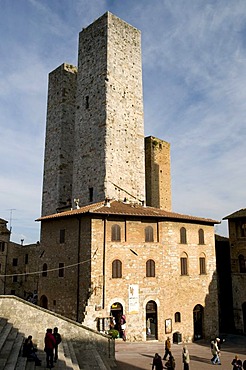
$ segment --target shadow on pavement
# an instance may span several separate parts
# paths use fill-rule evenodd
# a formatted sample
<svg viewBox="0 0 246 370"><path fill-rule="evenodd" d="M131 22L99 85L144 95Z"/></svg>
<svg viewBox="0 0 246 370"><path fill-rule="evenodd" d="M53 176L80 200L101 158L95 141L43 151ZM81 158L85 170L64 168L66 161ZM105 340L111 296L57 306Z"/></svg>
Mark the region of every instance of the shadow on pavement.
<svg viewBox="0 0 246 370"><path fill-rule="evenodd" d="M116 369L119 370L126 370L124 369L131 370L140 370L144 369L142 367L138 367L131 364L125 363L127 362L116 361L116 365L117 365ZM152 361L150 364L150 369L152 365Z"/></svg>

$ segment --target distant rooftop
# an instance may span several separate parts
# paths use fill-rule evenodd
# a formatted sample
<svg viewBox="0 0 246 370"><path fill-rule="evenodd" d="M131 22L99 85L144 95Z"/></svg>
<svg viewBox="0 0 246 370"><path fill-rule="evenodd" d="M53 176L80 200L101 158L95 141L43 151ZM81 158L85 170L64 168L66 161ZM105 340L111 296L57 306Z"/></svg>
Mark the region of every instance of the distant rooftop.
<svg viewBox="0 0 246 370"><path fill-rule="evenodd" d="M223 218L223 220L237 218L241 218L246 217L246 208L242 209L241 209Z"/></svg>

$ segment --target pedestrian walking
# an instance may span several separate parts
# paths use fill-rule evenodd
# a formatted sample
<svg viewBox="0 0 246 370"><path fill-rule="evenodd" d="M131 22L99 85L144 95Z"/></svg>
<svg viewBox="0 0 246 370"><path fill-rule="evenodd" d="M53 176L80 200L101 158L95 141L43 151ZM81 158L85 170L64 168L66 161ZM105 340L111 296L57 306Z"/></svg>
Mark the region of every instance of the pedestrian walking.
<svg viewBox="0 0 246 370"><path fill-rule="evenodd" d="M220 354L219 345L220 339L218 338L216 338L213 343L212 354L213 354L213 358L211 360L212 363L215 364L221 365Z"/></svg>
<svg viewBox="0 0 246 370"><path fill-rule="evenodd" d="M54 366L53 362L54 360L54 350L56 343L55 338L52 333L52 329L48 328L46 331L45 340L44 338L45 346L44 350L46 353L46 367L49 368L53 368Z"/></svg>
<svg viewBox="0 0 246 370"><path fill-rule="evenodd" d="M158 353L155 353L155 355L153 359L152 368L152 370L162 370L164 368L163 365L161 357Z"/></svg>
<svg viewBox="0 0 246 370"><path fill-rule="evenodd" d="M53 330L53 335L56 341L55 347L54 350L54 362L57 362L58 358L58 346L61 342L62 341L60 333L59 334L58 329L56 326Z"/></svg>
<svg viewBox="0 0 246 370"><path fill-rule="evenodd" d="M183 348L182 356L182 360L184 365L183 369L185 370L189 370L189 366L190 360L189 352L186 345L184 345Z"/></svg>
<svg viewBox="0 0 246 370"><path fill-rule="evenodd" d="M168 355L169 357L171 353L171 342L169 337L168 336L165 342L165 352L163 358L163 360L166 360Z"/></svg>

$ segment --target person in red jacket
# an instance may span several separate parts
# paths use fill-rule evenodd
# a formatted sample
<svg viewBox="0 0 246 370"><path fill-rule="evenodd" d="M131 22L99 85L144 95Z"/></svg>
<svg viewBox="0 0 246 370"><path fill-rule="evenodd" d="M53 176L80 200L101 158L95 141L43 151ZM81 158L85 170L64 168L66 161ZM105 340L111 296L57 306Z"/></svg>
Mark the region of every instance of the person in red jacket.
<svg viewBox="0 0 246 370"><path fill-rule="evenodd" d="M52 368L54 367L53 363L54 357L54 350L56 343L56 341L54 336L52 333L52 329L48 328L46 331L45 340L44 338L45 346L46 358L47 368Z"/></svg>

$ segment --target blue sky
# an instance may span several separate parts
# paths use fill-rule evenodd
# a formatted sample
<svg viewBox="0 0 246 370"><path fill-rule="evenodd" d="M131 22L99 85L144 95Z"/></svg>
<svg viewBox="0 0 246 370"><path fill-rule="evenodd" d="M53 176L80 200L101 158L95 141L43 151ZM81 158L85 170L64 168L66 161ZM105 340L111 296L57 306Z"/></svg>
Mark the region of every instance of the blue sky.
<svg viewBox="0 0 246 370"><path fill-rule="evenodd" d="M0 218L8 220L12 227L12 240L18 242L23 238L25 245L39 240L39 224L34 220L40 217L48 73L64 62L77 65L78 33L108 10L142 31L142 47L145 131L146 136L152 135L171 143L172 199L173 211L191 215L212 218L220 221L225 216L241 208L245 208L244 200L246 188L246 34L246 0L111 0L8 0L0 0L1 7L0 80L0 122L1 126L0 145L1 168L0 173ZM217 234L227 235L227 224L224 220L216 229Z"/></svg>

